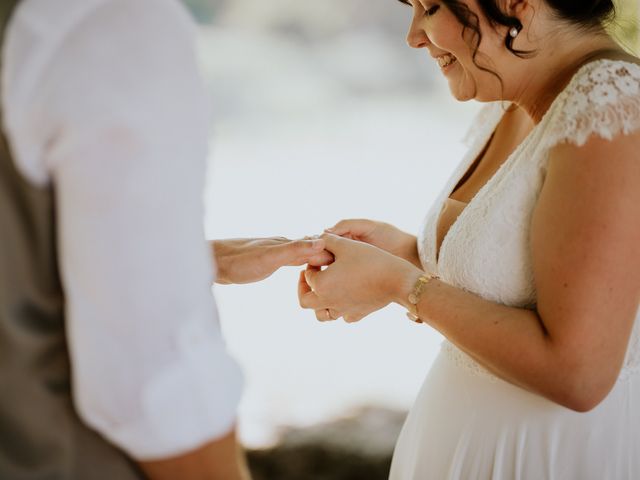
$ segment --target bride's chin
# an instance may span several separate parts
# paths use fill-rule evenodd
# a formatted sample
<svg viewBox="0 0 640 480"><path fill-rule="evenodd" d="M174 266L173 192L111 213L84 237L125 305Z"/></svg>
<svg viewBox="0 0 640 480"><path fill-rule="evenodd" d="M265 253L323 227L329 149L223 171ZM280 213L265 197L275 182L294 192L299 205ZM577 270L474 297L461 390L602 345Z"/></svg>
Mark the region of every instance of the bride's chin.
<svg viewBox="0 0 640 480"><path fill-rule="evenodd" d="M468 77L464 76L463 78L457 80L451 79L449 83L450 91L453 97L458 101L463 102L475 99L477 98L477 91L475 87L475 82Z"/></svg>
<svg viewBox="0 0 640 480"><path fill-rule="evenodd" d="M472 100L476 97L475 96L472 91L466 89L451 88L450 91L455 100L462 102L466 102L467 101Z"/></svg>

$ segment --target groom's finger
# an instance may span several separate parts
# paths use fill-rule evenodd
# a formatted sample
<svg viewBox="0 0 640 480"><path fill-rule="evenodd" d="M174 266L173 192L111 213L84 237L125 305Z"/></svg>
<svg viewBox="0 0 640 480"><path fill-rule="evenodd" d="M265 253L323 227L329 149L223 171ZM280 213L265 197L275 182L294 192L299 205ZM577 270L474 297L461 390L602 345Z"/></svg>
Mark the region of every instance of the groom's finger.
<svg viewBox="0 0 640 480"><path fill-rule="evenodd" d="M317 267L327 266L335 261L334 255L327 251L328 250L323 250L323 251L310 257L306 259L306 263L312 266Z"/></svg>
<svg viewBox="0 0 640 480"><path fill-rule="evenodd" d="M298 266L309 262L311 258L317 259L315 263L320 263L328 261L329 255L325 250L325 245L324 240L316 238L293 241L281 244L274 247L275 254L274 259L280 267L285 265L292 266Z"/></svg>

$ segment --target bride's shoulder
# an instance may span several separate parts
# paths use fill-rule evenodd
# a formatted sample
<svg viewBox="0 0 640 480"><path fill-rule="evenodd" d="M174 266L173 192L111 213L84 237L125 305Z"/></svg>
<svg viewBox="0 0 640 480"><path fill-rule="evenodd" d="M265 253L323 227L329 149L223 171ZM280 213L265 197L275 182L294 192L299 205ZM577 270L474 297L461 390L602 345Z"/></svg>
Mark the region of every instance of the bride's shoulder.
<svg viewBox="0 0 640 480"><path fill-rule="evenodd" d="M571 143L582 146L593 134L609 140L621 134L630 134L640 129L640 60L630 56L623 59L602 59L591 62L581 67L557 99L549 115L549 134L548 138L550 146L561 143Z"/></svg>
<svg viewBox="0 0 640 480"><path fill-rule="evenodd" d="M624 59L602 59L588 63L578 70L565 90L569 97L583 97L591 101L596 105L614 104L619 100L624 100L624 98L637 96L640 91L640 60L630 56Z"/></svg>

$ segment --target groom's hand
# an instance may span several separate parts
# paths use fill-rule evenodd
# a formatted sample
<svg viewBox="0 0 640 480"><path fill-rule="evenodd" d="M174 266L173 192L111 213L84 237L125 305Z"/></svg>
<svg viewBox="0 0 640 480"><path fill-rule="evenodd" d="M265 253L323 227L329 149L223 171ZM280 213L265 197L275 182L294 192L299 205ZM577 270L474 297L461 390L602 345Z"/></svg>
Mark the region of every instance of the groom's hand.
<svg viewBox="0 0 640 480"><path fill-rule="evenodd" d="M272 237L270 238L213 240L212 244L217 270L217 276L216 283L225 284L239 284L256 282L267 278L282 266L297 266L308 264L315 266L322 266L330 264L333 260L333 255L325 250L325 241L318 238L313 238L298 240L291 240L281 237Z"/></svg>

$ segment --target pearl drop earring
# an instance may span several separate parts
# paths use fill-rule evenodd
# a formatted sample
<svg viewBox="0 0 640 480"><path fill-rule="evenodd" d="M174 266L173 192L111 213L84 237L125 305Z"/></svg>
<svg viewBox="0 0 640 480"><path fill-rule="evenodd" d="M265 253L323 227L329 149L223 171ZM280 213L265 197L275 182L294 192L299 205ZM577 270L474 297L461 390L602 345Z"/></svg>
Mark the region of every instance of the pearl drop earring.
<svg viewBox="0 0 640 480"><path fill-rule="evenodd" d="M511 37L515 39L518 36L519 32L518 28L513 26L509 33Z"/></svg>

